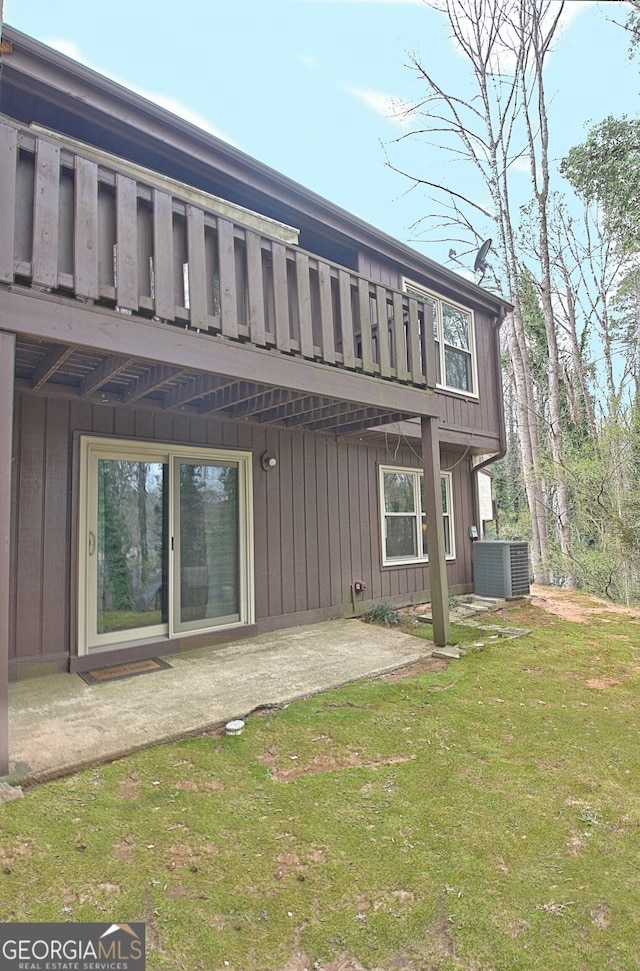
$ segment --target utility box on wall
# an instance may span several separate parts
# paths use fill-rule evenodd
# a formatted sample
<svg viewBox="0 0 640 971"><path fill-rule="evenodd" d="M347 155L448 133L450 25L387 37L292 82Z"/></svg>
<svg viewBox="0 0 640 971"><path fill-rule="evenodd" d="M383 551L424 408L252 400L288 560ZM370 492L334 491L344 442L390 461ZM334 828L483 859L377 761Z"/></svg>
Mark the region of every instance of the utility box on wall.
<svg viewBox="0 0 640 971"><path fill-rule="evenodd" d="M529 569L529 548L527 542L493 540L477 542L473 544L474 592L479 596L503 598L507 599L526 595L530 592Z"/></svg>

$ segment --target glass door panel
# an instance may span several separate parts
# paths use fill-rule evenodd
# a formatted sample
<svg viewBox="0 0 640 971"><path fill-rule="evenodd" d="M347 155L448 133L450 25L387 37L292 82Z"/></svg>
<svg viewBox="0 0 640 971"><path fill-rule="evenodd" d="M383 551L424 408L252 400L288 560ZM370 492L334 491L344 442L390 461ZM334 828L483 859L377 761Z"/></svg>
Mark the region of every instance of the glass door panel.
<svg viewBox="0 0 640 971"><path fill-rule="evenodd" d="M81 440L79 527L78 653L128 646L136 640L147 641L253 622L252 529L251 506L251 454L247 453L178 446L170 450L152 443L86 437Z"/></svg>
<svg viewBox="0 0 640 971"><path fill-rule="evenodd" d="M238 622L240 618L240 571L239 472L237 463L207 463L174 458L174 572L178 570L179 576L174 577L174 613L173 626L176 631L202 629Z"/></svg>
<svg viewBox="0 0 640 971"><path fill-rule="evenodd" d="M166 533L164 525L164 464L157 462L146 462L107 458L100 458L97 463L97 526L95 542L96 571L95 632L97 636L141 628L153 627L167 622Z"/></svg>

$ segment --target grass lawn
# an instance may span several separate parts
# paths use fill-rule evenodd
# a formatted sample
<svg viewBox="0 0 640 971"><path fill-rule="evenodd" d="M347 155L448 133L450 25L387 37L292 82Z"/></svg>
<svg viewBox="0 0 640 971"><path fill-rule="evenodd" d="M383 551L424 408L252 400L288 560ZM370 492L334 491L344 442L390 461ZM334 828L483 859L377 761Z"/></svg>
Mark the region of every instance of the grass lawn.
<svg viewBox="0 0 640 971"><path fill-rule="evenodd" d="M564 620L528 602L510 605L487 621L531 629L525 637L495 640L457 628L455 634L486 645L447 665L428 661L396 675L365 680L250 719L241 737L193 737L26 790L25 798L0 806L0 921L146 921L148 969L223 971L356 971L378 969L401 971L632 971L640 967L640 614L585 611L582 620Z"/></svg>

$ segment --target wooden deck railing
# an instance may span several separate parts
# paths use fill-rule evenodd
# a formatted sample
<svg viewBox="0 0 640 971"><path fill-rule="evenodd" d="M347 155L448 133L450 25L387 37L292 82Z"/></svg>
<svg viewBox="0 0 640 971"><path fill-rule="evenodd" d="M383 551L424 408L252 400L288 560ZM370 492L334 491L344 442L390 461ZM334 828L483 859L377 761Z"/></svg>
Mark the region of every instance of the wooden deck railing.
<svg viewBox="0 0 640 971"><path fill-rule="evenodd" d="M61 143L8 121L0 124L0 283L22 283L32 287L106 305L132 316L140 315L198 331L204 331L290 355L418 387L435 388L435 369L431 309L422 301L353 272L180 197L168 181L165 190L160 175L149 185L115 160L107 165L85 157Z"/></svg>

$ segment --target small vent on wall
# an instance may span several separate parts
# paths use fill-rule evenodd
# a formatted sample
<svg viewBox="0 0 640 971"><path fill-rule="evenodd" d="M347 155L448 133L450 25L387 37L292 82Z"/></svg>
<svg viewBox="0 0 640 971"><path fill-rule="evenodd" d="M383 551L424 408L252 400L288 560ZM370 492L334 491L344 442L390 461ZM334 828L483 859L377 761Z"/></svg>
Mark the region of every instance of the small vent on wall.
<svg viewBox="0 0 640 971"><path fill-rule="evenodd" d="M508 598L528 595L530 591L529 570L529 549L527 543L514 541L483 541L473 544L474 584L474 591L478 596Z"/></svg>

